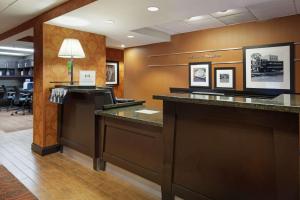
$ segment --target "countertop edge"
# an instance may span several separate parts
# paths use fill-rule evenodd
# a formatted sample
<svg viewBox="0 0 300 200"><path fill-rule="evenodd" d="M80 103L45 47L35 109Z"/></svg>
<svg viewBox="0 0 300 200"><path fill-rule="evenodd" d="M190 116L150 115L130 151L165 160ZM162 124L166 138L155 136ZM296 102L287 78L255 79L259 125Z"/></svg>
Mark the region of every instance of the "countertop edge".
<svg viewBox="0 0 300 200"><path fill-rule="evenodd" d="M94 112L96 113L94 114L98 116L111 117L115 119L119 119L130 122L137 122L142 124L154 126L162 128L163 126L163 124L161 123L157 123L150 121L143 120L130 118L116 115L107 113L103 111Z"/></svg>
<svg viewBox="0 0 300 200"><path fill-rule="evenodd" d="M153 95L153 99L160 100L171 101L176 102L189 103L205 105L222 106L228 107L243 108L260 110L273 111L282 112L295 113L299 114L300 112L300 108L291 106L271 105L272 104L254 103L237 102L221 101L214 100L198 99L191 99L183 97L178 97L159 95Z"/></svg>

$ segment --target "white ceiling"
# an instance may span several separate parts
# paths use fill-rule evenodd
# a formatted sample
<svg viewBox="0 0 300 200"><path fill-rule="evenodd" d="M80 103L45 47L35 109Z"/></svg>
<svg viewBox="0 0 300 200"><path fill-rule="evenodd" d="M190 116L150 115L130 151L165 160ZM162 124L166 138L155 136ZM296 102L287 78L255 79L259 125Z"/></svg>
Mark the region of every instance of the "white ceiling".
<svg viewBox="0 0 300 200"><path fill-rule="evenodd" d="M106 35L107 37L107 46L119 48L123 44L129 47L142 45L161 42L166 42L170 40L170 35L198 30L200 30L253 21L264 20L291 15L300 14L300 0L205 0L100 0L64 15L48 22L50 24ZM161 10L152 13L146 10L150 6L157 6ZM186 20L193 16L203 16L201 20L190 22ZM113 24L105 23L105 20L113 20ZM136 38L128 38L127 35L132 35ZM229 11L222 13L217 12L224 11L229 9Z"/></svg>
<svg viewBox="0 0 300 200"><path fill-rule="evenodd" d="M46 11L62 3L68 1L66 0L0 0L0 33L2 33L21 24L21 23L25 22Z"/></svg>
<svg viewBox="0 0 300 200"><path fill-rule="evenodd" d="M127 47L170 41L170 36L176 34L200 30L253 21L264 20L291 15L300 14L300 0L198 0L100 0L47 22L50 24L101 34L107 36L107 46L118 48L123 44ZM0 33L8 30L68 0L0 0ZM7 41L0 42L5 45L29 47L33 44L14 42L12 38L19 39L25 34L32 35L32 30L11 38ZM161 10L152 13L146 10L150 6L157 6ZM194 16L202 16L200 20L194 21L187 21L187 19ZM105 23L105 20L112 20L114 24ZM136 38L128 38L127 35L132 35ZM218 12L227 10L227 12Z"/></svg>

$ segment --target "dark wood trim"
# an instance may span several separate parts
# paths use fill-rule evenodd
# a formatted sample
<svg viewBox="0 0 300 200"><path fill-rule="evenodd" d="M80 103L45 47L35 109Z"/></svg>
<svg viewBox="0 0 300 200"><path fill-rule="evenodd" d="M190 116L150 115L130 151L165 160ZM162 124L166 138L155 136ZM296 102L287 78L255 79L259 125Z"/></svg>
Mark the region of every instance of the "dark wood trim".
<svg viewBox="0 0 300 200"><path fill-rule="evenodd" d="M54 8L53 8L34 18L21 24L16 27L9 30L5 32L0 34L0 41L10 37L26 30L35 26L35 24L39 23L43 23L57 17L69 12L70 12L84 6L96 1L97 0L70 0L58 6Z"/></svg>
<svg viewBox="0 0 300 200"><path fill-rule="evenodd" d="M292 42L288 43L285 43L271 44L255 46L249 46L243 47L243 87L244 91L247 91L261 93L269 95L273 95L285 93L294 93L295 89L295 60L294 62L295 54L295 44ZM273 89L253 88L247 88L246 83L246 50L250 49L261 48L275 47L279 47L282 46L289 46L290 48L290 89Z"/></svg>
<svg viewBox="0 0 300 200"><path fill-rule="evenodd" d="M193 63L189 63L189 71L188 69L189 76L188 74L189 80L189 88L198 88L207 89L211 89L212 85L211 82L212 84L212 62L195 62ZM191 86L191 65L196 65L199 64L205 64L209 65L208 70L209 70L208 74L209 82L209 86L205 87L199 86Z"/></svg>
<svg viewBox="0 0 300 200"><path fill-rule="evenodd" d="M235 67L217 67L215 68L214 69L214 85L215 89L222 90L234 90L236 87L236 76ZM233 72L233 87L231 88L217 87L217 70L232 70Z"/></svg>
<svg viewBox="0 0 300 200"><path fill-rule="evenodd" d="M172 190L173 174L174 150L175 138L176 116L175 114L176 110L176 106L174 102L168 102L164 101L163 104L163 114L164 112L163 122L164 126L162 131L163 141L163 156L162 189L162 200L173 200L174 196Z"/></svg>
<svg viewBox="0 0 300 200"><path fill-rule="evenodd" d="M190 190L186 188L179 185L173 184L172 187L174 191L174 194L175 192L177 197L178 195L178 197L190 200L211 200L213 199L204 196L200 194Z"/></svg>
<svg viewBox="0 0 300 200"><path fill-rule="evenodd" d="M32 36L27 36L25 37L24 37L18 40L18 41L29 42L33 43L34 41L34 37Z"/></svg>
<svg viewBox="0 0 300 200"><path fill-rule="evenodd" d="M115 165L127 170L127 169L131 169L128 171L130 171L140 176L145 178L158 184L161 184L161 181L160 174L156 172L137 165L136 163L132 163L132 162L128 160L122 159L121 158L108 153L105 153L104 151L103 156L104 160L106 160Z"/></svg>
<svg viewBox="0 0 300 200"><path fill-rule="evenodd" d="M39 145L32 143L31 148L32 151L42 156L48 155L54 153L55 153L60 151L60 145L58 144L46 147L40 147Z"/></svg>

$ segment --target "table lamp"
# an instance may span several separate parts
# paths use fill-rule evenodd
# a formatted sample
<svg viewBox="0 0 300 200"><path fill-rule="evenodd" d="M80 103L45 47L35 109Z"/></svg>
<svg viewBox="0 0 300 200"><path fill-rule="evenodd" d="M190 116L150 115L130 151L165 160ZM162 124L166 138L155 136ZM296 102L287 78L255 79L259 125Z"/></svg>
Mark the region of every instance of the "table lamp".
<svg viewBox="0 0 300 200"><path fill-rule="evenodd" d="M58 57L71 59L69 61L70 68L69 73L70 71L71 79L70 84L72 85L74 84L73 75L74 59L81 58L85 58L85 54L81 45L80 41L77 39L69 38L65 38L60 48L58 55Z"/></svg>

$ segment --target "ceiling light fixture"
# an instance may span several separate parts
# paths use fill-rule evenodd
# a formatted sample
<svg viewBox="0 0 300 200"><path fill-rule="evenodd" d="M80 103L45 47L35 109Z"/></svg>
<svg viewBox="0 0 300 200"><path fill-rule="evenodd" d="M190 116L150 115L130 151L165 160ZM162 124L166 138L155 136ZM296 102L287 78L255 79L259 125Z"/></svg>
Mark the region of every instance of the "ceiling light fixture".
<svg viewBox="0 0 300 200"><path fill-rule="evenodd" d="M104 22L108 24L114 24L114 21L112 20L105 20Z"/></svg>
<svg viewBox="0 0 300 200"><path fill-rule="evenodd" d="M192 22L197 21L203 19L203 16L192 16L194 17L189 17L191 18L187 19L187 21Z"/></svg>
<svg viewBox="0 0 300 200"><path fill-rule="evenodd" d="M0 50L0 55L4 55L13 56L26 56L29 54L20 53L6 52L1 52Z"/></svg>
<svg viewBox="0 0 300 200"><path fill-rule="evenodd" d="M34 49L21 48L15 47L4 46L0 46L0 49L4 50L17 51L22 52L26 52L33 53L34 51Z"/></svg>
<svg viewBox="0 0 300 200"><path fill-rule="evenodd" d="M126 47L123 43L121 46L121 48L125 48Z"/></svg>
<svg viewBox="0 0 300 200"><path fill-rule="evenodd" d="M225 10L217 12L217 13L222 14L224 14L228 12L229 12L233 11L231 10L227 9L229 10Z"/></svg>
<svg viewBox="0 0 300 200"><path fill-rule="evenodd" d="M147 10L151 12L155 12L159 11L159 8L158 7L150 6L152 7L148 7Z"/></svg>
<svg viewBox="0 0 300 200"><path fill-rule="evenodd" d="M135 36L131 35L126 36L129 38L135 38Z"/></svg>

